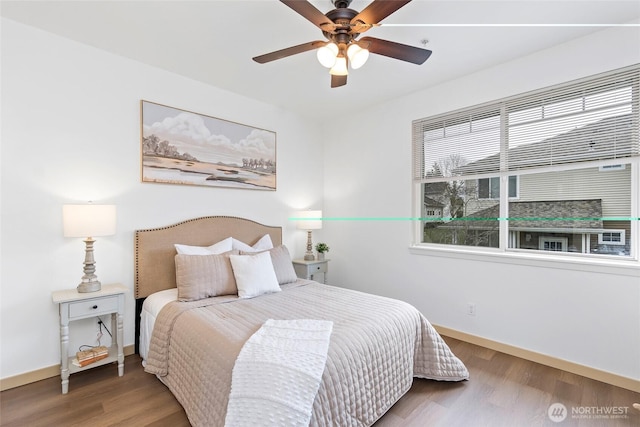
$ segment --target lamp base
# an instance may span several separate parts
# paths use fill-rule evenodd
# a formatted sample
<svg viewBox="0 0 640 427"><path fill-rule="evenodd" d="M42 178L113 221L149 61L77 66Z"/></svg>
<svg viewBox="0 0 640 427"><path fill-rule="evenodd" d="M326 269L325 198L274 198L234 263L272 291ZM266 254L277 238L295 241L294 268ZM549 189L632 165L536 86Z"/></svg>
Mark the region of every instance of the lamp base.
<svg viewBox="0 0 640 427"><path fill-rule="evenodd" d="M307 234L307 243L306 252L304 256L304 260L307 261L311 261L315 260L315 258L312 249L313 249L312 240L312 231L308 229Z"/></svg>
<svg viewBox="0 0 640 427"><path fill-rule="evenodd" d="M84 240L86 245L84 267L84 274L79 285L77 287L77 291L80 293L86 293L101 291L101 282L97 280L97 277L95 273L95 262L93 254L93 243L96 241L90 237Z"/></svg>
<svg viewBox="0 0 640 427"><path fill-rule="evenodd" d="M101 282L99 281L93 281L91 282L84 282L80 283L77 287L77 292L81 293L85 293L96 292L101 290Z"/></svg>

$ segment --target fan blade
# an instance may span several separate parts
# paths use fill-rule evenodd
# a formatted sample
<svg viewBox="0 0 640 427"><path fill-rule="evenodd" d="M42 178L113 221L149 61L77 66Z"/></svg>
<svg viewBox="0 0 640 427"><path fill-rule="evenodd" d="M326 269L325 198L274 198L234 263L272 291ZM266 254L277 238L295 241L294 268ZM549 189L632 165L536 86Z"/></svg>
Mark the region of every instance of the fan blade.
<svg viewBox="0 0 640 427"><path fill-rule="evenodd" d="M331 75L331 88L334 88L346 85L347 81L347 76L345 75L343 76Z"/></svg>
<svg viewBox="0 0 640 427"><path fill-rule="evenodd" d="M369 44L367 48L370 52L392 58L409 62L420 65L428 59L432 53L432 51L398 43L371 37L364 37L357 42L361 47L365 47L365 43Z"/></svg>
<svg viewBox="0 0 640 427"><path fill-rule="evenodd" d="M327 41L315 41L307 43L298 45L276 51L262 55L254 57L253 60L261 64L284 58L290 56L301 53L311 50L316 49L327 44Z"/></svg>
<svg viewBox="0 0 640 427"><path fill-rule="evenodd" d="M314 6L306 0L279 0L283 3L324 31L334 33L335 24Z"/></svg>
<svg viewBox="0 0 640 427"><path fill-rule="evenodd" d="M385 18L399 9L411 1L412 0L375 0L351 20L351 24L377 24ZM360 27L356 26L351 31L361 33L366 31L371 27Z"/></svg>

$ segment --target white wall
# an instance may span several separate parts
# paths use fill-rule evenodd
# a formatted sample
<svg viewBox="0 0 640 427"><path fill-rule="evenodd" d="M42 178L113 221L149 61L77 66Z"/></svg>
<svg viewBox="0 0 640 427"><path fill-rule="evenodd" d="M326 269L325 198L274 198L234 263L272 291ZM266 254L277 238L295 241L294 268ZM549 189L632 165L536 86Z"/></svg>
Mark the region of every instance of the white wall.
<svg viewBox="0 0 640 427"><path fill-rule="evenodd" d="M57 308L51 303L51 290L75 287L82 273L83 242L62 237L61 205L90 199L118 205L118 235L98 239L96 244L97 272L103 283L120 282L133 288L133 230L161 226L196 216L220 214L246 216L268 224L283 224L285 243L297 254L303 253L305 237L286 220L295 209L307 207L323 208L325 215L336 217L411 217L411 120L640 62L638 30L614 29L577 41L363 111L331 133L340 136L322 145L318 126L288 112L6 20L2 18L1 231L0 379L59 363ZM327 222L319 237L331 246L330 282L403 299L415 304L434 323L633 378L640 378L640 282L637 277L559 268L536 268L520 265L410 254L411 224L406 221ZM140 182L139 109L140 98L276 131L278 144L278 191L269 192L160 185ZM128 295L125 344L133 344L133 295ZM298 164L295 159L324 156L323 164ZM477 303L477 316L471 318L464 313L467 301ZM324 174L324 195L319 179Z"/></svg>
<svg viewBox="0 0 640 427"><path fill-rule="evenodd" d="M133 290L133 230L168 225L189 218L210 215L230 215L247 217L266 224L284 226L284 240L294 255L304 253L305 235L286 220L299 208L322 208L322 164L299 163L296 159L323 156L316 125L290 112L224 91L7 20L2 18L1 253L0 378L59 364L59 333L57 307L51 302L51 291L75 287L81 281L84 244L81 239L62 238L62 204L92 201L116 204L118 209L117 235L96 239L95 253L98 278L104 283L121 282ZM261 191L164 185L140 182L140 103L141 98L152 101L277 132L278 191ZM132 293L128 296L125 323L125 346L134 341L134 302ZM82 333L91 332L79 342L93 344L96 325L82 325Z"/></svg>
<svg viewBox="0 0 640 427"><path fill-rule="evenodd" d="M640 264L622 274L610 274L610 270L594 268L581 271L563 266L532 266L410 253L413 225L408 221L364 221L327 221L324 238L331 247L331 283L403 299L415 305L435 324L628 377L640 380ZM486 102L640 62L640 37L638 28L612 29L510 62L361 112L332 133L340 137L325 143L325 190L324 215L330 217L365 217L408 218L413 217L411 191L411 124L413 120ZM478 314L474 317L465 314L468 301L476 304Z"/></svg>

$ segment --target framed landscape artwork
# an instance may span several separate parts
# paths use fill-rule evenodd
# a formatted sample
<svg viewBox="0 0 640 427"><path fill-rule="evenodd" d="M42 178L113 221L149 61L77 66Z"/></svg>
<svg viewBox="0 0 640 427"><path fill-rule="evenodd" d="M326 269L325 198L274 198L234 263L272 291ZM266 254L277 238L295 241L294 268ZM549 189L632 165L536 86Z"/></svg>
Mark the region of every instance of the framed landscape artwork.
<svg viewBox="0 0 640 427"><path fill-rule="evenodd" d="M276 136L274 132L141 100L141 111L142 181L147 182L267 190L276 190Z"/></svg>

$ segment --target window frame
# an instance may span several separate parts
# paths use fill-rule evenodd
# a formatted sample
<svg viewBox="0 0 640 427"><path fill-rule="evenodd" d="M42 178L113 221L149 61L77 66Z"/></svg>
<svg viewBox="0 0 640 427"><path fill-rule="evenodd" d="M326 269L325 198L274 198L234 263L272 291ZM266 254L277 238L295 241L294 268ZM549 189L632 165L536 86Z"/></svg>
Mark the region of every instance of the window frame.
<svg viewBox="0 0 640 427"><path fill-rule="evenodd" d="M631 169L631 206L630 225L631 249L629 255L616 257L594 253L578 254L570 252L549 254L542 251L534 251L516 248L509 248L510 235L507 221L500 219L500 244L498 248L471 246L435 244L422 242L422 221L414 221L412 229L412 243L409 250L412 254L444 256L458 258L475 258L483 260L499 260L510 263L548 266L560 263L569 268L574 267L578 270L584 270L585 264L595 268L606 267L612 268L622 274L629 274L629 267L632 275L640 277L639 268L640 230L638 223L638 212L640 212L640 162L638 156L598 161L583 164L579 162L566 165L568 170L595 166L605 170L614 170L619 167ZM621 72L619 69L607 73L558 85L488 103L435 116L434 119L448 117L456 113L495 109L497 105L532 93L552 90L556 87L565 87L577 82L594 80L600 77ZM416 170L425 168L424 161L420 166L415 151L415 133L414 135L414 154L413 158L414 172L413 194L414 215L420 216L420 208L416 209L416 202L422 199L421 187L425 181L416 182ZM637 118L640 105L638 98L638 82L636 78L633 85L633 117ZM496 175L508 184L509 171L502 171L498 173L475 175L477 187L480 179L492 178L488 175ZM507 208L506 203L500 203L500 218L506 218ZM507 193L502 200L510 200L514 198L508 196L508 186L500 185L501 191ZM616 242L602 242L602 235L598 233L598 242L604 244L623 244ZM635 65L622 70L640 71L640 65ZM515 194L519 195L520 180L518 176ZM536 168L526 173L533 173L545 172ZM476 188L476 196L480 195ZM621 230L611 230L617 232Z"/></svg>

